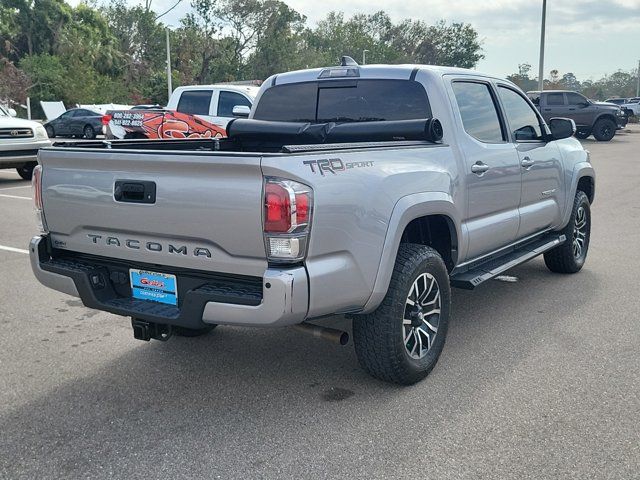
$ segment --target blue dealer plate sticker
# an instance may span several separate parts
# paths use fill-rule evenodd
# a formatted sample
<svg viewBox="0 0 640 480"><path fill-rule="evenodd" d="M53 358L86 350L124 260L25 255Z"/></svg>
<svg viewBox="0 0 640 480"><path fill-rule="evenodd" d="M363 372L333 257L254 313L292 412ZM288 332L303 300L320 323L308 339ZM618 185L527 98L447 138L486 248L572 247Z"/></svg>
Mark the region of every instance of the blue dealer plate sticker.
<svg viewBox="0 0 640 480"><path fill-rule="evenodd" d="M153 301L173 305L177 305L177 283L175 275L147 271L135 269L130 269L130 279L133 298Z"/></svg>

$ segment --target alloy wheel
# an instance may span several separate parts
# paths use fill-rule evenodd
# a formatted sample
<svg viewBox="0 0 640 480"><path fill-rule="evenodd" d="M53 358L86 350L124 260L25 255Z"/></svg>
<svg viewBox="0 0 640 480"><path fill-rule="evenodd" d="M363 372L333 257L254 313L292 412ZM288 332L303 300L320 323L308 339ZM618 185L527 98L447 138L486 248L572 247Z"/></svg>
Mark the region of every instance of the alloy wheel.
<svg viewBox="0 0 640 480"><path fill-rule="evenodd" d="M405 304L402 329L403 343L407 354L412 358L418 360L424 357L432 347L438 330L441 307L440 290L437 280L430 273L423 273L417 277L413 283L406 300Z"/></svg>
<svg viewBox="0 0 640 480"><path fill-rule="evenodd" d="M575 258L578 259L582 257L585 250L585 246L587 231L587 214L584 207L580 206L576 213L573 235L573 253Z"/></svg>

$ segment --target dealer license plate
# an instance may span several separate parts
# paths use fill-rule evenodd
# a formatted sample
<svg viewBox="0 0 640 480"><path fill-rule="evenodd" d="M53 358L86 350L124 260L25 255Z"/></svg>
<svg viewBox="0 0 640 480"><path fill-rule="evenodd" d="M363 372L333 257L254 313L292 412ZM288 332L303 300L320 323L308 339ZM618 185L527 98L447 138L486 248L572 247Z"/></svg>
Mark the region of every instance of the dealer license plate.
<svg viewBox="0 0 640 480"><path fill-rule="evenodd" d="M130 279L133 298L153 301L173 305L177 305L177 281L175 275L168 274L135 269L130 269Z"/></svg>

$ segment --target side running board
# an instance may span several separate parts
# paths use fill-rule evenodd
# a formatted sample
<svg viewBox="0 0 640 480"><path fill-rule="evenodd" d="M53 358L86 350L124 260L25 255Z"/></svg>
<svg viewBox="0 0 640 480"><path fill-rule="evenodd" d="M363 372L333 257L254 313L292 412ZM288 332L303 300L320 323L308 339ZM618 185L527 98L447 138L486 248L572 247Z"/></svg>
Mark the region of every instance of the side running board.
<svg viewBox="0 0 640 480"><path fill-rule="evenodd" d="M451 286L459 288L471 290L482 283L495 277L516 266L526 262L547 251L552 249L566 241L566 235L551 234L543 237L516 248L496 258L492 258L483 262L473 265L467 270L459 273L455 273L450 277L451 281Z"/></svg>

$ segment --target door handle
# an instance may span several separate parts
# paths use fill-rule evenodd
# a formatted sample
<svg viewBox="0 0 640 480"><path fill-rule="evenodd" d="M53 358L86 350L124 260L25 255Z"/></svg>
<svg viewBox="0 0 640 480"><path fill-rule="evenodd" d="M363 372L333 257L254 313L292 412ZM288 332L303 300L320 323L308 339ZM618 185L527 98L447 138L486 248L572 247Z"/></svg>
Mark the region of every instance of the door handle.
<svg viewBox="0 0 640 480"><path fill-rule="evenodd" d="M471 170L474 173L480 175L484 174L484 173L490 169L489 165L487 165L479 161L479 162L476 163L472 165Z"/></svg>
<svg viewBox="0 0 640 480"><path fill-rule="evenodd" d="M529 157L524 157L521 162L521 166L527 169L534 165L535 161L533 160Z"/></svg>

